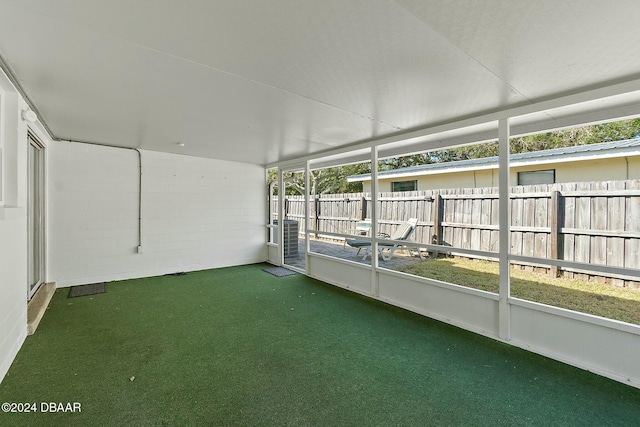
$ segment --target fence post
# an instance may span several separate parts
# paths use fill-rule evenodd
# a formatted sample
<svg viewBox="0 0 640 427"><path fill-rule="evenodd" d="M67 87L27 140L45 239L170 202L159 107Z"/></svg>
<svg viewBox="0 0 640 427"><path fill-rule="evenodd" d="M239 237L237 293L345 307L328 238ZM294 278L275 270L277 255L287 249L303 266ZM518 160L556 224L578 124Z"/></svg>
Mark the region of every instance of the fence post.
<svg viewBox="0 0 640 427"><path fill-rule="evenodd" d="M320 219L319 221L320 211L320 195L315 195L314 199L315 207L314 212L315 210L314 219L314 228L316 231L315 236L316 240L318 237L319 225Z"/></svg>
<svg viewBox="0 0 640 427"><path fill-rule="evenodd" d="M366 219L367 209L367 204L366 199L363 192L363 194L360 199L361 208L360 211L360 219L361 221Z"/></svg>
<svg viewBox="0 0 640 427"><path fill-rule="evenodd" d="M434 233L431 237L431 244L442 245L442 225L443 201L442 197L439 193L434 196L433 211L434 209L433 216L434 227L433 229ZM439 256L439 251L435 250L433 253L433 257L436 258Z"/></svg>
<svg viewBox="0 0 640 427"><path fill-rule="evenodd" d="M284 204L284 212L283 219L286 219L287 215L288 216L290 208L290 201L285 195Z"/></svg>
<svg viewBox="0 0 640 427"><path fill-rule="evenodd" d="M551 194L550 204L548 218L550 230L549 246L550 244L549 259L559 259L560 249L562 243L559 235L562 215L561 214L562 210L560 206L561 196L559 190L553 190ZM554 278L558 277L558 266L554 265L551 265L549 271L550 277Z"/></svg>

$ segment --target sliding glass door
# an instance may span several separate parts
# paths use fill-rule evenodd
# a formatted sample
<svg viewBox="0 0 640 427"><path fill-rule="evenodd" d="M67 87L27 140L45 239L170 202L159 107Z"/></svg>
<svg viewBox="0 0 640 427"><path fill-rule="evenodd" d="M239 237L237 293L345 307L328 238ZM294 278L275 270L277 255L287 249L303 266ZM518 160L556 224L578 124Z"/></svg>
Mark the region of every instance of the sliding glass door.
<svg viewBox="0 0 640 427"><path fill-rule="evenodd" d="M28 299L31 299L44 280L44 148L34 136L29 133L28 162L29 166L28 187L28 231L29 235L28 248Z"/></svg>

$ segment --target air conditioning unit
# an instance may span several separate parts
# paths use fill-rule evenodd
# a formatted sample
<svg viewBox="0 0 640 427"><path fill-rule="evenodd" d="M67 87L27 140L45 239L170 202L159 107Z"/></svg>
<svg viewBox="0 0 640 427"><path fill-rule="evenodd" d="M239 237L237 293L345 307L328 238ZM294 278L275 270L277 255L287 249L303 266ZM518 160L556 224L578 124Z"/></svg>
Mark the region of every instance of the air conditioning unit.
<svg viewBox="0 0 640 427"><path fill-rule="evenodd" d="M298 256L298 244L299 222L295 220L283 220L283 232L284 236L283 240L284 254L285 259L290 258L294 258ZM277 244L279 241L279 227L278 220L274 220L273 223L276 227L273 228L274 238L273 242Z"/></svg>

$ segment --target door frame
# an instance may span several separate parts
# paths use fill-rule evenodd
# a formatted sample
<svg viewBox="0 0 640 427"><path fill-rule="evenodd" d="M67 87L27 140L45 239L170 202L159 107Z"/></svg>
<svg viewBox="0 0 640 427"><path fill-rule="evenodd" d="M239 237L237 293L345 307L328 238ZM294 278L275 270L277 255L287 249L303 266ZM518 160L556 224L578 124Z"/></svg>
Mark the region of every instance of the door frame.
<svg viewBox="0 0 640 427"><path fill-rule="evenodd" d="M27 161L28 165L28 190L27 223L28 241L27 245L28 257L28 271L27 296L29 301L45 281L46 261L45 251L46 243L45 196L45 146L33 132L28 131L27 135L28 147ZM31 148L35 149L33 160L31 156ZM35 193L32 199L32 192L35 188Z"/></svg>
<svg viewBox="0 0 640 427"><path fill-rule="evenodd" d="M284 174L289 173L303 173L304 177L305 195L304 193L305 219L304 223L307 224L308 214L308 171L307 162L293 165L287 165L286 167L278 168L278 212L279 224L283 225L278 228L278 237L281 266L305 273L307 272L309 245L309 236L306 225L302 233L298 232L298 239L300 234L304 235L304 243L303 247L304 255L304 268L286 263L284 241L285 241L284 230L284 222L286 215L285 209L286 189L287 182L284 178Z"/></svg>

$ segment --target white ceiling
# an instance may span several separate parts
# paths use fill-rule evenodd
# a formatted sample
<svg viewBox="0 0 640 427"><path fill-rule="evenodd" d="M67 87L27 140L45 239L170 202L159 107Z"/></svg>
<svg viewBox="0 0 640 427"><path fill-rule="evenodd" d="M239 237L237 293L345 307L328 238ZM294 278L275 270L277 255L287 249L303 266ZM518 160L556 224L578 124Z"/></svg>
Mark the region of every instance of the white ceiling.
<svg viewBox="0 0 640 427"><path fill-rule="evenodd" d="M640 78L640 32L636 27L640 12L638 0L439 0L271 0L267 1L157 0L0 0L0 55L52 133L57 138L263 164L306 156L351 144L537 102Z"/></svg>

